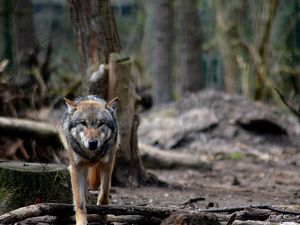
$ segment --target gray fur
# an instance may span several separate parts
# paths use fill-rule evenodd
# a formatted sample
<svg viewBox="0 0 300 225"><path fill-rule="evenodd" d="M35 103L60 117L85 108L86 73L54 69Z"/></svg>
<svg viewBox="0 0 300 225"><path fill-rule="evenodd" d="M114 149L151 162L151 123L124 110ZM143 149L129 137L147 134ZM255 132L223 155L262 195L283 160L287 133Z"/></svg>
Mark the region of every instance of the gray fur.
<svg viewBox="0 0 300 225"><path fill-rule="evenodd" d="M89 108L86 114L84 111L79 113L74 109L72 110L70 108L66 109L63 118L63 129L67 140L70 147L79 155L84 158L93 162L97 162L101 158L106 156L110 148L114 146L117 140L118 132L118 124L116 116L116 109L106 107L103 111L96 108ZM72 128L77 130L83 129L83 125L80 124L85 121L88 123L88 126L96 127L99 123L103 123L105 125L101 129L107 127L111 130L111 134L110 138L103 143L100 147L92 151L88 149L72 135ZM90 100L96 101L104 106L108 103L102 99L97 96L93 95L88 96L76 98L73 102L77 104L83 101Z"/></svg>

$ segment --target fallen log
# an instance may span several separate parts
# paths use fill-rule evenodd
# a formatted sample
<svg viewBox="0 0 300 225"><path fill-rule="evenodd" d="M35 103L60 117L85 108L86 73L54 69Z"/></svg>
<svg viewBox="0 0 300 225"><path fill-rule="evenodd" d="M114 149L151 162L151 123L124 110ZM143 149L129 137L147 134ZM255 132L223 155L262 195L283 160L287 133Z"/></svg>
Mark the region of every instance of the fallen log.
<svg viewBox="0 0 300 225"><path fill-rule="evenodd" d="M61 147L61 142L58 134L58 130L53 126L49 124L43 122L39 122L25 119L18 119L14 118L0 117L0 134L2 135L14 137L19 137L25 139L32 140L30 139L35 139L44 144L46 144L50 145L54 147Z"/></svg>
<svg viewBox="0 0 300 225"><path fill-rule="evenodd" d="M178 168L191 168L203 171L211 170L212 168L212 163L204 160L200 156L190 155L186 153L180 153L168 150L162 150L151 146L146 144L139 143L139 146L140 154L145 166L151 168L169 169Z"/></svg>
<svg viewBox="0 0 300 225"><path fill-rule="evenodd" d="M162 225L207 225L221 225L221 223L219 221L217 216L213 214L205 213L192 214L188 213L175 213L162 221L161 224Z"/></svg>
<svg viewBox="0 0 300 225"><path fill-rule="evenodd" d="M209 209L187 210L183 210L171 208L136 206L87 206L87 212L92 221L97 221L97 215L110 214L122 217L110 217L112 221L119 222L123 219L129 221L142 221L146 220L154 222L150 224L157 224L159 220L165 219L173 214L191 215L195 215L199 218L205 219L206 218L200 215L205 215L212 218L216 218L209 215L220 213L220 217L222 222L221 224L227 224L228 222L222 223L229 220L224 217L224 213L231 213L239 211L248 210L248 213L253 213L257 216L257 211L248 209L267 209L277 214L290 215L300 215L299 211L286 210L280 209L282 206L257 205L255 206L249 206L233 207ZM7 213L0 216L0 224L10 224L22 221L38 221L42 222L43 217L46 220L45 223L51 219L54 224L55 221L67 221L72 222L73 220L69 217L74 215L73 205L61 203L45 203L43 204L36 204L20 208ZM231 221L229 222L233 225L254 225L267 224L276 225L279 223L271 223L264 221L253 221L249 220L245 221L240 221L246 217L237 215L237 220ZM248 219L255 217L251 216L247 216ZM183 218L192 219L189 216ZM261 215L259 218L262 219Z"/></svg>
<svg viewBox="0 0 300 225"><path fill-rule="evenodd" d="M155 217L144 216L138 215L124 215L120 216L108 215L108 222L117 223L127 224L148 225L157 225L161 224L162 219ZM89 220L87 221L91 221L93 220Z"/></svg>
<svg viewBox="0 0 300 225"><path fill-rule="evenodd" d="M283 225L283 223L272 222L260 221L243 221L237 220L233 222L232 225ZM294 223L293 222L289 223L286 223L286 225L298 225L298 223ZM223 225L223 224L225 225L225 223L220 223Z"/></svg>
<svg viewBox="0 0 300 225"><path fill-rule="evenodd" d="M161 219L153 217L149 217L137 215L124 215L120 216L108 215L108 224L115 223L142 225L158 225L161 223ZM18 225L39 224L50 224L52 225L56 224L58 225L63 224L61 225L70 224L76 224L75 217L73 216L65 217L55 216L51 216L47 215L45 216L35 217L29 218L23 221L19 222L18 221ZM99 225L99 221L104 218L102 217L104 216L93 214L88 216L89 225L94 223L98 225Z"/></svg>
<svg viewBox="0 0 300 225"><path fill-rule="evenodd" d="M6 224L13 223L25 220L29 218L49 215L50 216L66 217L70 216L74 214L74 206L70 204L58 203L45 203L43 204L37 204L24 207L17 209L7 213L0 216L0 224ZM86 207L88 214L97 214L101 215L105 214L122 215L140 215L149 217L164 218L168 217L172 213L177 211L176 209L164 208L156 208L137 206L97 206L91 205Z"/></svg>

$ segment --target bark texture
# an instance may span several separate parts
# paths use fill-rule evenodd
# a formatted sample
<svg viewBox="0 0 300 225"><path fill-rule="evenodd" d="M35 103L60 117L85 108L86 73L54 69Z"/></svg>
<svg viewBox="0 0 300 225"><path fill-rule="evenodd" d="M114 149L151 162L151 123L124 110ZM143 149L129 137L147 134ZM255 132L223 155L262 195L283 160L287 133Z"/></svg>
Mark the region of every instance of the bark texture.
<svg viewBox="0 0 300 225"><path fill-rule="evenodd" d="M88 76L91 71L97 67L101 63L107 63L108 61L109 53L114 52L120 52L121 47L116 25L111 6L109 0L90 0L86 1L80 0L68 0L69 9L80 55L81 63L81 70L84 80ZM85 93L96 94L106 98L106 85L104 85L106 81L95 83L90 84L86 82L84 85L83 89Z"/></svg>
<svg viewBox="0 0 300 225"><path fill-rule="evenodd" d="M12 47L10 46L13 46L13 17L12 19L13 13L13 1L9 0L5 0L1 1L1 7L3 7L2 13L3 11L3 17L2 21L3 27L2 31L3 33L3 42L4 48L3 50L4 54L4 58L6 58L9 62L7 69L11 69L13 65L14 61L14 57Z"/></svg>
<svg viewBox="0 0 300 225"><path fill-rule="evenodd" d="M137 129L139 122L139 117L136 111L136 103L138 98L135 91L134 82L131 72L131 62L128 60L120 63L116 63L120 56L117 54L111 54L109 62L109 99L113 99L115 96L119 97L118 116L120 127L120 148L117 155L117 159L113 182L118 185L134 186L138 186L144 183L147 178L147 174L142 165L137 144Z"/></svg>
<svg viewBox="0 0 300 225"><path fill-rule="evenodd" d="M224 78L225 89L228 94L233 94L238 92L237 90L239 86L239 75L240 73L236 57L236 52L234 51L233 40L237 39L236 27L231 25L229 22L229 17L233 11L232 9L226 9L230 11L229 15L225 15L224 10L228 4L220 0L215 0L216 14L217 38L221 55L223 60Z"/></svg>
<svg viewBox="0 0 300 225"><path fill-rule="evenodd" d="M16 63L20 64L21 63L25 63L21 61L28 60L27 58L29 55L37 45L38 44L37 39L35 34L35 30L33 16L32 1L30 0L24 0L20 1L15 1L14 21L15 23L15 36L14 34L15 40L15 55Z"/></svg>
<svg viewBox="0 0 300 225"><path fill-rule="evenodd" d="M180 85L181 93L184 94L190 92L195 92L201 90L201 77L200 73L201 53L201 41L199 33L199 25L197 5L197 0L191 0L187 1L183 0L177 0L177 8L179 20L179 50L180 52L179 56L180 66Z"/></svg>
<svg viewBox="0 0 300 225"><path fill-rule="evenodd" d="M173 19L173 0L154 0L154 14L155 16L153 20L154 43L153 56L153 65L152 72L153 76L152 89L153 102L156 105L171 101L172 97L172 79L171 75L172 63L172 41Z"/></svg>

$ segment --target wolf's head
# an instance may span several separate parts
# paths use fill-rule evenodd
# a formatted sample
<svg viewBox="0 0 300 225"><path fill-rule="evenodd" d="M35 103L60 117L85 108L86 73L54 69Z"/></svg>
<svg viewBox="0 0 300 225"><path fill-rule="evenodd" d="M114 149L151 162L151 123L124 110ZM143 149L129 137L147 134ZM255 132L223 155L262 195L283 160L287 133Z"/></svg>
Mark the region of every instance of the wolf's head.
<svg viewBox="0 0 300 225"><path fill-rule="evenodd" d="M116 118L116 111L118 103L118 98L116 98L107 103L103 100L95 96L91 95L90 96L79 98L74 101L66 99L65 100L67 107L64 118L64 131L70 136L66 138L68 138L71 145L75 151L80 151L82 154L85 151L94 151L99 153L99 155L105 155L107 151L108 146L111 142L115 142L118 126ZM75 149L79 147L81 149Z"/></svg>

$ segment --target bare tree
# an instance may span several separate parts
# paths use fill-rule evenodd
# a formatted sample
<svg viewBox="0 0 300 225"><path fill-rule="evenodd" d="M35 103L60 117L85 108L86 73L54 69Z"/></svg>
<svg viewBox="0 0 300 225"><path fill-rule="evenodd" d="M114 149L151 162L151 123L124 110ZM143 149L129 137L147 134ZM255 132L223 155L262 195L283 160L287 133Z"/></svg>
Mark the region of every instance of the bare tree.
<svg viewBox="0 0 300 225"><path fill-rule="evenodd" d="M176 8L178 13L179 21L179 48L180 52L179 56L180 66L180 76L179 76L182 95L188 92L194 92L200 90L201 88L200 63L201 61L201 42L199 32L200 29L198 17L197 0L191 0L187 1L183 0L177 0Z"/></svg>
<svg viewBox="0 0 300 225"><path fill-rule="evenodd" d="M15 45L15 55L16 61L19 65L22 61L27 60L29 59L24 59L32 52L34 48L36 48L38 44L35 31L33 16L32 1L30 0L23 0L21 1L15 1L14 21L15 23L15 35L14 33L15 41L14 39Z"/></svg>
<svg viewBox="0 0 300 225"><path fill-rule="evenodd" d="M172 88L173 84L171 74L172 76L172 47L173 15L173 0L153 0L154 7L153 30L154 35L153 52L153 65L152 72L153 76L152 89L153 103L157 105L167 102L171 101L172 97Z"/></svg>
<svg viewBox="0 0 300 225"><path fill-rule="evenodd" d="M235 22L231 22L235 20L231 17L233 17L235 8L238 8L237 4L240 5L239 1L230 2L226 2L219 0L215 0L216 17L217 33L217 39L219 46L220 53L222 57L224 74L225 88L226 92L230 94L236 93L239 87L239 79L240 79L239 75L240 73L236 55L236 51L234 49L233 42L237 37L237 27Z"/></svg>
<svg viewBox="0 0 300 225"><path fill-rule="evenodd" d="M276 71L275 67L280 68L279 61L278 47L275 47L275 38L272 37L272 32L274 32L274 26L279 4L279 0L258 1L254 5L252 1L241 1L237 0L229 1L214 0L215 5L217 25L217 36L220 52L223 60L224 72L225 88L228 93L239 93L240 91L250 97L250 92L253 92L253 98L263 100L272 97L276 100L273 94L273 89L275 85L273 77L279 77L273 75L281 71Z"/></svg>
<svg viewBox="0 0 300 225"><path fill-rule="evenodd" d="M13 10L14 4L13 6L13 1L7 0L5 0L1 2L1 4L2 8L1 13L3 16L3 37L4 53L4 57L9 60L8 68L12 68L12 64L14 63L13 50L12 45L13 47L13 26L12 22Z"/></svg>

